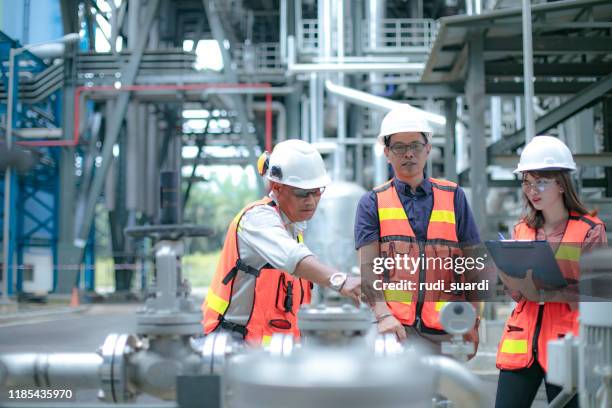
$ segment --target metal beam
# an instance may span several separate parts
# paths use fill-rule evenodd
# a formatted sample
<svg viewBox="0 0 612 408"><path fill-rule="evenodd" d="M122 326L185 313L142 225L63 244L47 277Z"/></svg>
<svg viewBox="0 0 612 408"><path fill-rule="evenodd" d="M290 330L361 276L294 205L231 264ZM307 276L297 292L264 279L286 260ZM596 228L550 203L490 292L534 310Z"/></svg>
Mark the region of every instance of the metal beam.
<svg viewBox="0 0 612 408"><path fill-rule="evenodd" d="M585 90L589 85L594 83L573 81L561 82L535 81L534 86L536 95L574 95ZM487 82L486 87L487 95L523 95L523 86L522 82Z"/></svg>
<svg viewBox="0 0 612 408"><path fill-rule="evenodd" d="M102 153L102 161L100 166L96 173L89 190L83 218L75 240L75 245L81 249L79 260L81 259L95 213L95 206L102 191L107 173L111 163L112 151L119 135L120 131L126 112L130 96L130 92L123 92L117 99L113 115L111 118L107 118L110 128L107 137L104 142ZM122 74L122 81L123 85L132 85L137 74L141 58L148 40L150 29L156 17L160 0L151 0L148 6L141 30L135 42L135 46L132 53L128 64Z"/></svg>
<svg viewBox="0 0 612 408"><path fill-rule="evenodd" d="M578 166L593 167L597 166L612 167L612 153L592 153L590 154L574 154L573 156L575 161ZM490 164L512 169L516 168L519 161L519 156L516 154L506 154L504 155L496 155L490 157Z"/></svg>
<svg viewBox="0 0 612 408"><path fill-rule="evenodd" d="M612 63L601 62L599 63L566 63L548 64L544 63L538 64L534 64L534 76L561 76L565 77L569 76L574 77L586 76L587 77L603 76L612 72ZM485 72L487 76L523 76L523 64L502 62L490 62L485 64Z"/></svg>
<svg viewBox="0 0 612 408"><path fill-rule="evenodd" d="M612 52L612 37L580 37L558 36L541 36L539 37L533 37L533 50L534 54L556 54L575 53L579 54L596 53L608 53ZM523 50L522 45L522 36L506 37L486 38L484 41L484 51L487 53L491 52L500 53L511 53L522 54Z"/></svg>
<svg viewBox="0 0 612 408"><path fill-rule="evenodd" d="M540 134L545 131L562 122L593 103L599 98L612 90L612 74L610 74L598 82L587 87L558 107L536 120L535 127L535 135ZM511 135L491 145L488 149L489 155L497 155L511 151L524 143L525 139L524 128Z"/></svg>
<svg viewBox="0 0 612 408"><path fill-rule="evenodd" d="M520 183L518 179L512 180L493 180L489 178L487 182L489 187L494 188L520 188ZM605 188L607 183L605 178L598 178L596 179L581 179L582 187L589 188ZM459 179L459 184L463 187L470 187L471 183L468 176L468 171L466 170L460 174Z"/></svg>
<svg viewBox="0 0 612 408"><path fill-rule="evenodd" d="M487 182L487 164L485 130L485 113L487 100L485 96L484 57L483 46L484 34L483 30L473 30L468 33L468 61L469 61L466 84L466 95L469 108L470 159L469 179L473 181L471 188L471 206L476 222L482 235L488 232L486 208L486 201L488 189Z"/></svg>

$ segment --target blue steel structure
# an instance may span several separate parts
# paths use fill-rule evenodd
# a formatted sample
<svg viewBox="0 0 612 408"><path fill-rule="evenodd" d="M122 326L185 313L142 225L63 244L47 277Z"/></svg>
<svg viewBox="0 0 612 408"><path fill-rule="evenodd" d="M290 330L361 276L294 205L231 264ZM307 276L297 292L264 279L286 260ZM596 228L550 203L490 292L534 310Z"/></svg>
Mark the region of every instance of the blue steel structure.
<svg viewBox="0 0 612 408"><path fill-rule="evenodd" d="M61 147L37 147L38 161L35 167L22 175L12 171L11 206L9 252L9 265L16 265L7 271L9 286L8 294L23 292L24 272L24 255L29 248L45 248L52 258L53 270L47 272L53 274L53 290L57 284L57 274L61 261L58 257L59 213L60 203L59 162L61 158L60 151ZM45 62L28 51L24 51L15 57L13 105L13 143L18 146L20 138L15 136L15 130L26 128L62 127L62 90L58 89L46 98L33 104L22 103L19 99L19 76L25 72L34 77L49 67ZM0 67L4 89L8 89L8 64L10 48L21 48L22 44L0 31ZM85 278L84 287L88 290L94 290L94 272L95 258L92 231L84 258ZM0 103L0 113L6 117L7 101L3 99ZM1 196L4 201L4 176L0 183ZM3 228L3 206L0 210L0 224ZM80 268L80 265L69 265L68 267Z"/></svg>

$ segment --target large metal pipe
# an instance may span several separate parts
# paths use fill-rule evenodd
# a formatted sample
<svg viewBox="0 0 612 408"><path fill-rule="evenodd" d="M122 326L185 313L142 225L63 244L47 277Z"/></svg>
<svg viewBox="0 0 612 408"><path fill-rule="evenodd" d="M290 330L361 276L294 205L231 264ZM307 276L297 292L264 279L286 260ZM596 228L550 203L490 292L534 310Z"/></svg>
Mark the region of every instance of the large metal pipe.
<svg viewBox="0 0 612 408"><path fill-rule="evenodd" d="M326 89L330 92L358 105L385 112L390 110L400 104L399 102L347 87L337 85L329 80L325 82ZM422 113L428 121L435 125L443 126L446 124L446 120L443 116L434 114L415 107L412 108Z"/></svg>
<svg viewBox="0 0 612 408"><path fill-rule="evenodd" d="M55 353L49 354L25 353L7 354L0 355L0 385L8 387L35 387L50 388L67 387L71 389L93 389L101 387L100 371L103 361L100 355L93 353Z"/></svg>
<svg viewBox="0 0 612 408"><path fill-rule="evenodd" d="M482 381L465 367L457 361L447 357L439 356L430 356L424 358L424 362L432 367L436 374L435 382L437 392L452 401L454 407L461 408L483 408L488 406L487 398Z"/></svg>

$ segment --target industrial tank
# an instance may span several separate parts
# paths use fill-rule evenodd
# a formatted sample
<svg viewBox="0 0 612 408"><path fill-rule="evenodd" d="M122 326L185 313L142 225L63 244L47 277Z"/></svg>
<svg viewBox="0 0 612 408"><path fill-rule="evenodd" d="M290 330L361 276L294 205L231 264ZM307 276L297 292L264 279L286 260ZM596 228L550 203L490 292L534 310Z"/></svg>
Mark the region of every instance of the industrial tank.
<svg viewBox="0 0 612 408"><path fill-rule="evenodd" d="M308 224L308 228L304 234L305 243L321 261L342 271L348 272L359 264L354 246L354 219L358 201L367 191L358 184L346 182L335 182L328 186L322 196L315 214Z"/></svg>

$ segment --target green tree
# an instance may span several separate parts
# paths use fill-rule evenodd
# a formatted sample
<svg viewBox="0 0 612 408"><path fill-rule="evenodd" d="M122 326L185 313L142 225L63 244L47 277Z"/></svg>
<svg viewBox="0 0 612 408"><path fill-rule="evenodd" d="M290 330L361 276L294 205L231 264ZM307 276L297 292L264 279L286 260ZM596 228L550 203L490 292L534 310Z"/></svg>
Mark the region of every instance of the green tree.
<svg viewBox="0 0 612 408"><path fill-rule="evenodd" d="M211 237L190 239L187 243L187 252L193 253L198 252L210 252L218 250L222 247L229 224L235 215L248 203L257 199L257 190L249 186L248 177L244 172L236 184L231 177L227 177L222 181L218 174L214 173L206 183L199 183L192 187L189 200L186 204L183 218L185 223L190 223L212 227L215 231Z"/></svg>

